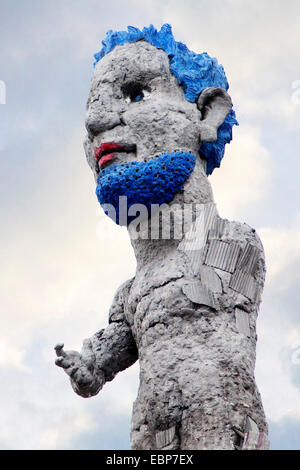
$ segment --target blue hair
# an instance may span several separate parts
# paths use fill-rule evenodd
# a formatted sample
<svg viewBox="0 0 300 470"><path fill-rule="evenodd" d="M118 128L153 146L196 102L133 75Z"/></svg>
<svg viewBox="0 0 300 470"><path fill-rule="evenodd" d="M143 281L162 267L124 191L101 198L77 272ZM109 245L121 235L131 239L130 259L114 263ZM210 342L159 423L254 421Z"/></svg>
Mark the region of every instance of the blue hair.
<svg viewBox="0 0 300 470"><path fill-rule="evenodd" d="M173 35L171 26L168 24L164 24L159 31L151 25L140 30L136 27L128 26L128 31L121 31L115 32L111 30L107 32L106 37L102 42L103 47L98 53L94 54L95 60L94 65L106 55L113 50L116 45L122 45L126 43L132 43L140 40L144 40L156 47L165 51L169 57L170 63L170 70L177 79L179 84L183 87L185 98L191 102L195 102L203 89L212 86L221 87L228 91L229 85L222 65L218 64L217 59L211 57L205 52L198 54L189 50L183 43L175 41ZM207 161L207 175L211 174L216 167L219 167L225 151L225 144L232 140L232 129L233 125L238 125L234 110L230 110L223 123L219 128L217 141L212 143L201 143L200 152Z"/></svg>

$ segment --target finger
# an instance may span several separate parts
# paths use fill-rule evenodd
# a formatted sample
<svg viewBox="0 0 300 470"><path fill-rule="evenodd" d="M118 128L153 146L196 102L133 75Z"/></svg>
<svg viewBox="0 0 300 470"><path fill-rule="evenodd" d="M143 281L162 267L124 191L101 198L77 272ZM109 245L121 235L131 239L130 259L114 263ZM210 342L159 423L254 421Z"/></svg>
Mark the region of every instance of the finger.
<svg viewBox="0 0 300 470"><path fill-rule="evenodd" d="M56 354L59 358L60 356L64 357L66 356L66 352L63 350L64 344L62 343L58 343L54 348L56 352Z"/></svg>
<svg viewBox="0 0 300 470"><path fill-rule="evenodd" d="M79 369L79 377L80 375L81 377L79 368L73 364L70 364L69 362L62 358L58 358L55 362L58 366L63 368L64 372L71 378L76 377Z"/></svg>
<svg viewBox="0 0 300 470"><path fill-rule="evenodd" d="M65 369L69 368L71 365L71 363L63 357L58 357L55 361L55 363L56 365Z"/></svg>

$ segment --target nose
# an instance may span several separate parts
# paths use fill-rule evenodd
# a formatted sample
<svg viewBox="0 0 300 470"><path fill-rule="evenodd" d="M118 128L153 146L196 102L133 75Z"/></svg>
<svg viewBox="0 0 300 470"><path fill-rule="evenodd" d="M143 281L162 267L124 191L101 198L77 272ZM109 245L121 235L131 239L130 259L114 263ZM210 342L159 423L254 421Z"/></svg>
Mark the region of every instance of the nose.
<svg viewBox="0 0 300 470"><path fill-rule="evenodd" d="M85 125L89 135L93 138L106 130L112 129L122 123L122 119L121 115L122 111L113 101L108 95L104 97L99 97L88 103Z"/></svg>
<svg viewBox="0 0 300 470"><path fill-rule="evenodd" d="M97 114L92 113L92 114L88 113L85 124L89 135L93 138L100 134L102 132L106 130L112 129L117 126L121 124L121 117L118 113L114 112L108 112L104 114L97 113Z"/></svg>

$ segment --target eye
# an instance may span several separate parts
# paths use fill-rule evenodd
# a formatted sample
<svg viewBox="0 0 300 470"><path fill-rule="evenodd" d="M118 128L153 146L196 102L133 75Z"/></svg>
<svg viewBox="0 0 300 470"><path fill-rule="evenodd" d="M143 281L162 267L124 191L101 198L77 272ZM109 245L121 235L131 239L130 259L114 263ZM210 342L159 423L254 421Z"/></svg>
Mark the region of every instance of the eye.
<svg viewBox="0 0 300 470"><path fill-rule="evenodd" d="M150 92L149 88L141 84L133 83L135 84L129 84L125 87L122 90L125 97L125 99L126 103L135 103L141 101L146 100L150 98Z"/></svg>

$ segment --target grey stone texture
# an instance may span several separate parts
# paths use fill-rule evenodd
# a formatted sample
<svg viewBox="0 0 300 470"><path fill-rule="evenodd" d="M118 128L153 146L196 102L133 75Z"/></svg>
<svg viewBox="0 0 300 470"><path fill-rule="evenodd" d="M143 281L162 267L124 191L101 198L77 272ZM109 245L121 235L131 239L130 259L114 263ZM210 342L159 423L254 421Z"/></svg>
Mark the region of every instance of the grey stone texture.
<svg viewBox="0 0 300 470"><path fill-rule="evenodd" d="M70 377L74 391L84 397L95 395L106 382L138 360L140 367L140 382L138 394L133 407L131 434L132 449L268 449L267 426L260 395L255 382L256 322L265 276L264 250L257 234L249 225L221 219L214 204L211 187L205 172L205 162L199 155L199 141L213 140L232 103L224 90L206 89L195 104L185 100L183 91L170 71L167 54L143 41L117 47L96 65L87 107L87 136L85 147L88 162L96 178L99 171L94 156L94 148L105 142L136 143L136 151L130 154L118 153L115 162L150 159L157 153L179 149L193 152L198 158L192 174L170 205L175 215L171 232L175 232L176 224L182 224L181 216L185 206L192 207L192 219L179 239L143 239L141 233L150 232L149 220L142 221L139 238L129 226L129 233L137 261L136 275L118 289L109 313L109 325L84 342L82 352L64 351L62 343L56 347L58 358L56 362ZM135 103L130 100L130 88L133 83L148 91L147 98ZM160 222L162 225L169 215L162 209Z"/></svg>

